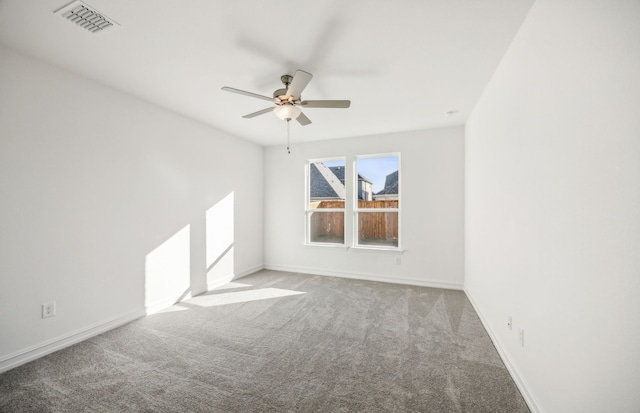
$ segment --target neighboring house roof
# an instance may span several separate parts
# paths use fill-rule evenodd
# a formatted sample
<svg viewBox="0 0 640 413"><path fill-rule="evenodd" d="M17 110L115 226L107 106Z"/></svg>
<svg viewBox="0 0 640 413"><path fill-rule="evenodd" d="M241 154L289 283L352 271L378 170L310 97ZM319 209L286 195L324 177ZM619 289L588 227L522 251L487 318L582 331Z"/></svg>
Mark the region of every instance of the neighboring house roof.
<svg viewBox="0 0 640 413"><path fill-rule="evenodd" d="M344 199L346 194L345 187L345 167L341 166L336 166L328 167L321 163L311 163L310 174L310 190L311 198L337 198ZM362 175L358 173L358 179L371 183L371 181Z"/></svg>
<svg viewBox="0 0 640 413"><path fill-rule="evenodd" d="M344 176L345 172L345 168L341 166L336 166L332 167L328 167L341 182L344 186L345 181L345 177ZM369 183L373 183L368 179L360 174L358 174L358 178L359 180L363 180Z"/></svg>
<svg viewBox="0 0 640 413"><path fill-rule="evenodd" d="M312 163L310 170L310 192L311 198L332 198L345 199L346 193L344 183L344 167L333 167L329 168L322 163ZM342 170L340 179L340 170Z"/></svg>
<svg viewBox="0 0 640 413"><path fill-rule="evenodd" d="M360 181L364 181L368 183L373 184L372 181L362 175L362 174L358 174L358 180Z"/></svg>
<svg viewBox="0 0 640 413"><path fill-rule="evenodd" d="M341 166L335 166L331 167L328 167L335 176L340 181L343 186L345 185L345 167Z"/></svg>
<svg viewBox="0 0 640 413"><path fill-rule="evenodd" d="M398 195L399 191L399 171L396 171L386 176L384 189L376 193L375 195L394 194Z"/></svg>
<svg viewBox="0 0 640 413"><path fill-rule="evenodd" d="M311 163L311 198L322 198L320 199L334 198L345 199L344 174L345 170L344 166L326 166L321 162ZM363 181L373 183L363 175L358 174L358 181ZM396 188L397 186L397 177L396 179Z"/></svg>
<svg viewBox="0 0 640 413"><path fill-rule="evenodd" d="M345 177L344 176L345 172L345 168L341 166L336 166L332 167L328 167L341 182L344 186L345 181ZM369 179L365 177L361 174L358 174L358 180L361 181L365 181L369 183L372 183Z"/></svg>

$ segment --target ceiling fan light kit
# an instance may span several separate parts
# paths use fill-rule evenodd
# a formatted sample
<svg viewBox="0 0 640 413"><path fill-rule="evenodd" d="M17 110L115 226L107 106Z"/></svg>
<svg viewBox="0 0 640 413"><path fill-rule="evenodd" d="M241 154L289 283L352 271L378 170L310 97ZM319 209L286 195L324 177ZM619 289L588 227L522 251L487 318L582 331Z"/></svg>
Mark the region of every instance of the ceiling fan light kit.
<svg viewBox="0 0 640 413"><path fill-rule="evenodd" d="M289 121L293 119L297 119L301 112L301 109L297 106L293 104L287 102L275 107L273 110L276 116L281 119Z"/></svg>

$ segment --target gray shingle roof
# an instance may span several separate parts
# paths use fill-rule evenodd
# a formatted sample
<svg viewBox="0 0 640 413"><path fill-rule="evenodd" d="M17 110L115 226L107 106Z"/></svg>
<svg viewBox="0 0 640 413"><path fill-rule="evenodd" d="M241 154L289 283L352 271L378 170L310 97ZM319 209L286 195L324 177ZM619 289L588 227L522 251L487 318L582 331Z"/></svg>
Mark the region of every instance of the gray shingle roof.
<svg viewBox="0 0 640 413"><path fill-rule="evenodd" d="M328 167L319 161L318 163L311 163L310 174L310 192L311 198L317 198L326 199L330 198L345 199L345 166L336 166ZM362 175L358 174L358 179L371 183L371 181Z"/></svg>
<svg viewBox="0 0 640 413"><path fill-rule="evenodd" d="M391 194L399 194L399 171L396 171L386 176L384 189L374 195Z"/></svg>
<svg viewBox="0 0 640 413"><path fill-rule="evenodd" d="M312 163L310 170L310 192L311 198L330 199L328 198L345 199L344 173L344 167L327 167L321 163Z"/></svg>
<svg viewBox="0 0 640 413"><path fill-rule="evenodd" d="M336 166L332 167L328 167L340 181L344 186L345 182L345 168L341 166ZM371 183L372 182L361 174L358 174L358 179L361 180Z"/></svg>

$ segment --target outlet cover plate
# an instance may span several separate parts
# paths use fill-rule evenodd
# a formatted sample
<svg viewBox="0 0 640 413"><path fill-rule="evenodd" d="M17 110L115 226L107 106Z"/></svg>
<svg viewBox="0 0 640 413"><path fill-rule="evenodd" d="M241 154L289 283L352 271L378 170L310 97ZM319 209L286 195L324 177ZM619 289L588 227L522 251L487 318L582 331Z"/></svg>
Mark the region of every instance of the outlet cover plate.
<svg viewBox="0 0 640 413"><path fill-rule="evenodd" d="M42 305L42 318L46 318L55 316L55 302L49 302L51 303L46 303Z"/></svg>

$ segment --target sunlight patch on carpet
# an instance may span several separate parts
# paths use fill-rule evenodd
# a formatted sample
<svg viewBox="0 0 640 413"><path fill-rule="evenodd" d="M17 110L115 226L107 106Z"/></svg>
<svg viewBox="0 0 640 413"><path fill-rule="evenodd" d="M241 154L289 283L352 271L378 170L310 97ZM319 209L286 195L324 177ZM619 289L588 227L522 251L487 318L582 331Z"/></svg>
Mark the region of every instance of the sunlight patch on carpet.
<svg viewBox="0 0 640 413"><path fill-rule="evenodd" d="M194 297L188 303L204 307L209 307L240 303L268 299L304 294L305 292L274 288L264 288L262 289L234 292L211 295L205 295Z"/></svg>

